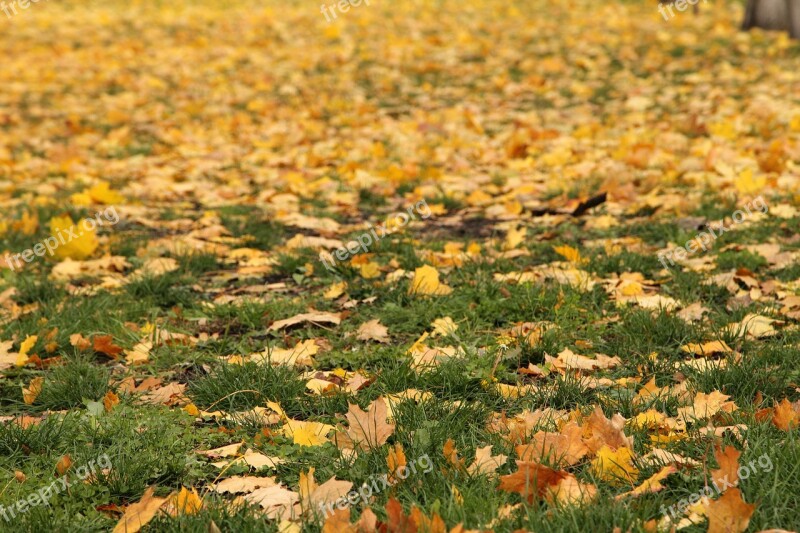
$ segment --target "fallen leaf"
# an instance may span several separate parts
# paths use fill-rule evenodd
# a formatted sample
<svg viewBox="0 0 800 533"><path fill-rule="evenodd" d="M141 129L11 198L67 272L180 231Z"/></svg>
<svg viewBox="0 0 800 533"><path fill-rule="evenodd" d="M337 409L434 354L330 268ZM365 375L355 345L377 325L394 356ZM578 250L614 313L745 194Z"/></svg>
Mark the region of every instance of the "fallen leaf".
<svg viewBox="0 0 800 533"><path fill-rule="evenodd" d="M395 425L386 421L388 413L386 404L382 398L378 398L371 403L365 413L358 405L350 404L346 416L349 426L347 430L348 435L361 449L366 450L382 446L395 431Z"/></svg>
<svg viewBox="0 0 800 533"><path fill-rule="evenodd" d="M727 491L717 500L711 502L708 507L708 533L740 533L745 531L748 527L752 515L756 507L754 504L748 504L742 499L740 489L734 488Z"/></svg>
<svg viewBox="0 0 800 533"><path fill-rule="evenodd" d="M408 290L408 294L433 295L447 295L452 292L452 288L441 283L439 279L439 272L433 267L429 265L425 265L415 269L414 276Z"/></svg>
<svg viewBox="0 0 800 533"><path fill-rule="evenodd" d="M113 529L113 533L134 533L138 531L150 521L157 513L167 499L154 496L155 487L149 487L144 494L139 502L127 506L124 514L120 520Z"/></svg>
<svg viewBox="0 0 800 533"><path fill-rule="evenodd" d="M339 325L341 322L341 315L339 314L326 312L311 312L307 313L299 314L287 319L276 321L269 327L269 331L274 331L286 328L306 322L314 324L328 324Z"/></svg>
<svg viewBox="0 0 800 533"><path fill-rule="evenodd" d="M373 340L377 342L386 343L390 341L387 328L381 324L379 320L375 319L364 323L359 327L357 337L358 340L366 341Z"/></svg>

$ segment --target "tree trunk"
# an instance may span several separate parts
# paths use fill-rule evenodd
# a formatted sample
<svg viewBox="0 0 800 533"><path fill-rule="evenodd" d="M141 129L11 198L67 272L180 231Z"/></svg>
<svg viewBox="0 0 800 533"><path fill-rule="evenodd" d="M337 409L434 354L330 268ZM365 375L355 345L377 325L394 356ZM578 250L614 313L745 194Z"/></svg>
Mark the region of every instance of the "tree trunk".
<svg viewBox="0 0 800 533"><path fill-rule="evenodd" d="M745 17L742 26L742 30L748 30L754 27L770 30L788 31L791 37L800 39L800 0L748 0L745 13Z"/></svg>

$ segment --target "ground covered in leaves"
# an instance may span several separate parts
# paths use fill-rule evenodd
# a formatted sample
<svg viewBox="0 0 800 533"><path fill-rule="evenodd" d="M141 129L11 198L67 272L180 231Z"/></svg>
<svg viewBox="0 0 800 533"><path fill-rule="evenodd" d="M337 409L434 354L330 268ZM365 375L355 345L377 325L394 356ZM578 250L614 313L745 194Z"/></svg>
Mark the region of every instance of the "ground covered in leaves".
<svg viewBox="0 0 800 533"><path fill-rule="evenodd" d="M800 366L800 220L795 207L800 196L800 46L782 34L738 33L741 5L702 3L699 17L686 11L665 22L653 2L451 0L361 3L328 22L315 4L295 2L106 2L88 7L63 0L37 3L0 23L0 248L3 252L0 295L0 531L320 531L333 532L560 531L750 531L800 528ZM69 233L76 237L22 263L15 255Z"/></svg>

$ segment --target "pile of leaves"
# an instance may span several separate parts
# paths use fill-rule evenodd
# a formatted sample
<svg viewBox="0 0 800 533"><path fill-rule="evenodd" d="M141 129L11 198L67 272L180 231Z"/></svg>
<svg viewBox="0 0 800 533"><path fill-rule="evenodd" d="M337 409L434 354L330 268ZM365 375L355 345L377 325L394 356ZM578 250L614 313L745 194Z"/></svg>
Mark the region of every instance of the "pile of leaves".
<svg viewBox="0 0 800 533"><path fill-rule="evenodd" d="M316 7L294 2L202 1L81 3L64 0L36 4L3 22L0 107L0 514L8 530L372 532L561 531L751 531L800 528L800 369L800 217L799 45L781 34L737 31L742 6L717 4L664 21L653 2L451 0L361 4L328 22ZM20 264L13 256L72 230L75 238ZM67 483L43 505L24 502L59 478ZM81 476L78 469L105 453L112 465ZM86 217L106 222L86 230ZM406 223L395 215L417 211Z"/></svg>

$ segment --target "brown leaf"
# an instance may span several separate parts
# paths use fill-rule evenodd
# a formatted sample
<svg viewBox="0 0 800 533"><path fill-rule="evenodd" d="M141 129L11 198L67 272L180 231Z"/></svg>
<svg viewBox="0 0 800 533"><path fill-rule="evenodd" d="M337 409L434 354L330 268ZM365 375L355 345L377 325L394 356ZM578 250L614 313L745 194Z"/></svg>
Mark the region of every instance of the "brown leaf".
<svg viewBox="0 0 800 533"><path fill-rule="evenodd" d="M376 448L384 444L395 431L395 424L387 422L388 409L385 401L382 397L373 401L365 412L358 405L350 404L346 415L349 425L347 433L354 443L364 450Z"/></svg>
<svg viewBox="0 0 800 533"><path fill-rule="evenodd" d="M29 405L33 404L36 399L41 392L45 378L37 377L32 379L27 388L22 388L23 399L25 404Z"/></svg>
<svg viewBox="0 0 800 533"><path fill-rule="evenodd" d="M258 489L242 497L248 502L260 505L263 509L266 516L272 519L281 519L290 517L294 506L299 500L299 494L295 492L291 491L280 485L275 485Z"/></svg>
<svg viewBox="0 0 800 533"><path fill-rule="evenodd" d="M406 516L403 511L401 504L394 497L390 497L385 507L388 520L386 524L388 533L418 533L419 525L411 516Z"/></svg>

